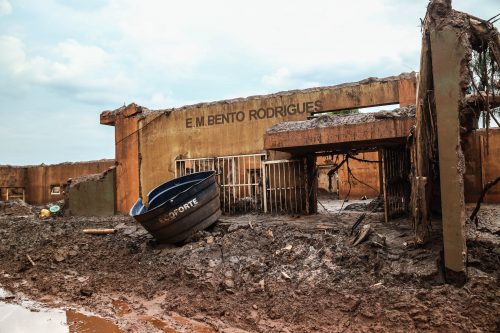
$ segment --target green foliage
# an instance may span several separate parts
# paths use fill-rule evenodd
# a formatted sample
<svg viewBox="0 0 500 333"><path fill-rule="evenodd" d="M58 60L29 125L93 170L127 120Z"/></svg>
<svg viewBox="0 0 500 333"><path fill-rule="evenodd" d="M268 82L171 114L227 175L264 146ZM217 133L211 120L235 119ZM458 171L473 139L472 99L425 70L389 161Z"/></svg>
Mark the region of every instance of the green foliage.
<svg viewBox="0 0 500 333"><path fill-rule="evenodd" d="M348 115L357 114L359 113L359 109L357 108L353 108L355 109L349 109L338 111L333 111L328 113L328 115L333 116L344 116Z"/></svg>

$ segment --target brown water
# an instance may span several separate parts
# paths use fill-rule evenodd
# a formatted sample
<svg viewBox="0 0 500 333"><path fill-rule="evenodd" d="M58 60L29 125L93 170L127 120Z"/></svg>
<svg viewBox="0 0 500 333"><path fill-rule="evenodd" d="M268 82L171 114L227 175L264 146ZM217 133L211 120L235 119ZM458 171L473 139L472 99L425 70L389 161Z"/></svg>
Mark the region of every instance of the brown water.
<svg viewBox="0 0 500 333"><path fill-rule="evenodd" d="M72 309L68 310L49 308L33 301L15 298L15 295L4 289L0 288L0 332L12 332L63 333L122 333L119 327L109 320L101 317L82 313ZM18 303L8 303L9 300L14 300Z"/></svg>
<svg viewBox="0 0 500 333"><path fill-rule="evenodd" d="M0 287L0 332L12 332L21 333L25 332L50 333L125 333L111 320L91 314L83 313L73 309L66 310L47 307L33 301L20 299ZM136 331L140 327L152 326L158 330L167 333L181 333L185 332L208 333L216 332L210 326L175 314L166 317L161 320L153 316L134 314L127 302L113 299L112 304L117 318L125 318L134 323L131 331ZM13 300L17 303L9 303Z"/></svg>
<svg viewBox="0 0 500 333"><path fill-rule="evenodd" d="M115 324L108 320L97 316L83 314L73 310L65 310L45 308L41 308L32 303L12 304L0 302L0 332L22 332L53 333L99 333L103 332L110 333L121 333L122 331Z"/></svg>

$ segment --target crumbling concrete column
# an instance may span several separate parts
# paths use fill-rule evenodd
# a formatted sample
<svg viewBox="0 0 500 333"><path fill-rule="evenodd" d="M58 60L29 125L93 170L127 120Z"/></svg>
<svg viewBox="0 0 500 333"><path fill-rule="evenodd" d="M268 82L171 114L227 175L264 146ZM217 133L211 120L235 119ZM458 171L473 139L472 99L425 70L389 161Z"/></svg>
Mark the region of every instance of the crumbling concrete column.
<svg viewBox="0 0 500 333"><path fill-rule="evenodd" d="M448 25L440 29L435 29L430 32L432 56L432 62L437 123L442 212L444 252L445 267L454 272L465 273L466 249L465 220L466 222L463 186L463 177L465 164L460 141L460 134L459 111L463 96L461 83L463 79L463 70L467 63L467 51L463 43L460 39L460 30Z"/></svg>
<svg viewBox="0 0 500 333"><path fill-rule="evenodd" d="M139 117L133 117L139 112L138 108L135 104L131 104L116 118L115 127L115 155L117 168L116 169L116 208L119 213L127 214L139 196L139 147L138 124Z"/></svg>

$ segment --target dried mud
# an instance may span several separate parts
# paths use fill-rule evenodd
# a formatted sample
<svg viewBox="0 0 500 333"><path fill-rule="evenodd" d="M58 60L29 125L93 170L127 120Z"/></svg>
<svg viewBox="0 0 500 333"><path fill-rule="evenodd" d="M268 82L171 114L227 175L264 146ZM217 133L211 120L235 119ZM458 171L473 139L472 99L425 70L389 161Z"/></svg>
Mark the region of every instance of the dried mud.
<svg viewBox="0 0 500 333"><path fill-rule="evenodd" d="M186 244L179 246L157 244L147 232L128 217L118 216L106 218L58 218L41 220L33 216L0 216L0 286L53 306L83 309L113 319L124 331L161 332L418 332L424 331L455 332L498 332L500 307L499 274L500 235L499 206L485 205L480 214L480 225L469 232L469 279L463 288L444 284L439 268L440 239L436 236L429 245L420 248L406 247L413 234L408 220L402 219L386 224L382 223L383 213L368 214L364 223L370 224L372 232L368 240L356 246L351 245L350 227L362 212L294 217L258 215L247 215L224 218L209 230L197 234ZM82 228L117 228L115 234L98 236L82 234ZM173 318L184 324L173 330L161 324ZM439 227L434 225L433 235L440 235Z"/></svg>

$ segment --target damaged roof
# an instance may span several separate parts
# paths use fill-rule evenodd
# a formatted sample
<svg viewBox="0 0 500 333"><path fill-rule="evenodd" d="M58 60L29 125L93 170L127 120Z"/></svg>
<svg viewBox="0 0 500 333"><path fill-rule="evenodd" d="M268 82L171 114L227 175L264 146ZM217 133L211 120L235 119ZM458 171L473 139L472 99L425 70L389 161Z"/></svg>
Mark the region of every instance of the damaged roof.
<svg viewBox="0 0 500 333"><path fill-rule="evenodd" d="M325 114L311 120L283 122L275 125L269 128L265 133L272 133L307 130L317 128L327 128L339 126L351 125L365 123L370 123L382 120L393 119L415 118L415 105L410 105L408 106L402 107L392 110L386 110L369 113L360 113L343 116Z"/></svg>
<svg viewBox="0 0 500 333"><path fill-rule="evenodd" d="M335 116L323 115L315 119L303 121L284 122L271 127L267 130L264 140L264 149L281 151L298 155L308 153L325 151L334 152L342 152L356 150L372 150L378 147L386 146L401 145L405 143L412 127L415 123L415 105L398 108L392 111L382 111L371 113L363 113L345 116Z"/></svg>

